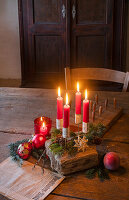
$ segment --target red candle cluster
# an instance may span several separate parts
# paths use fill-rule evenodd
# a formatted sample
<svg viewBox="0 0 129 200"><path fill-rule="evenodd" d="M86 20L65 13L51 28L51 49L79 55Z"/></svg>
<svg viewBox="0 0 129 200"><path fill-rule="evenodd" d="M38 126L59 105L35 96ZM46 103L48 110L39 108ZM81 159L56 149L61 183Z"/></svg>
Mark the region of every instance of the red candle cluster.
<svg viewBox="0 0 129 200"><path fill-rule="evenodd" d="M61 96L61 92L59 87L58 90L57 107L57 120L62 120L63 118L63 127L64 129L69 127L70 113L70 106L68 104L68 95L66 92L66 104L64 106L64 118L63 115L63 98ZM34 120L34 124L35 134L41 134L46 137L49 133L51 128L52 122L50 118L46 117L41 117ZM85 100L83 100L83 121L84 123L88 123L89 121L89 100L87 98L87 89L85 92ZM81 92L79 90L79 83L77 83L77 91L75 95L75 114L77 115L81 115Z"/></svg>

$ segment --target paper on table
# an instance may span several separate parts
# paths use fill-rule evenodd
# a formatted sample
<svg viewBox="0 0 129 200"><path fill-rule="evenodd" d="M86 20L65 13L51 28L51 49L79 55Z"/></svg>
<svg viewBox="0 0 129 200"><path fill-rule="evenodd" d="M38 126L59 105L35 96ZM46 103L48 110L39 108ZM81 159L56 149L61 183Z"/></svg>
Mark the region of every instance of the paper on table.
<svg viewBox="0 0 129 200"><path fill-rule="evenodd" d="M44 173L43 175L42 168L38 166L36 166L36 168L32 170L33 164L25 160L21 168L20 166L19 168L18 164L12 161L11 158L8 158L0 164L0 193L5 196L11 199L16 200L42 200L48 195L63 181L64 177L47 169L44 169Z"/></svg>

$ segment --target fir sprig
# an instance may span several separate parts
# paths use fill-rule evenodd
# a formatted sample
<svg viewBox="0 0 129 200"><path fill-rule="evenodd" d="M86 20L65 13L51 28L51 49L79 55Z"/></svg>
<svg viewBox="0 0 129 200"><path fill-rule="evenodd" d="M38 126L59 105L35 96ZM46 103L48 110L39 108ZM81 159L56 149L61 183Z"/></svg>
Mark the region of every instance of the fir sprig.
<svg viewBox="0 0 129 200"><path fill-rule="evenodd" d="M103 181L109 179L110 179L109 174L109 170L105 169L103 162L103 158L105 157L102 157L99 162L98 166L95 167L87 170L85 173L85 174L88 179L92 179L96 177L97 174L99 176L97 177L101 180L99 181Z"/></svg>
<svg viewBox="0 0 129 200"><path fill-rule="evenodd" d="M100 124L95 125L91 123L90 125L89 123L89 129L87 135L86 133L86 138L87 138L89 143L92 143L97 144L101 143L101 139L105 132L106 128L103 124L99 123Z"/></svg>
<svg viewBox="0 0 129 200"><path fill-rule="evenodd" d="M53 153L58 155L62 155L64 151L63 147L58 144L59 143L54 143L50 145L50 148Z"/></svg>

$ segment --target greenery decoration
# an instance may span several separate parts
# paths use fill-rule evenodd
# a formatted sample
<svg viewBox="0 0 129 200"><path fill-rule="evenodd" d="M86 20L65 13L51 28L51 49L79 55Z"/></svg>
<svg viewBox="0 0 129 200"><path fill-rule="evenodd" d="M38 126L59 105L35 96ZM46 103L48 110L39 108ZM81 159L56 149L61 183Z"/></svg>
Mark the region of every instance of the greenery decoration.
<svg viewBox="0 0 129 200"><path fill-rule="evenodd" d="M98 144L102 143L101 142L101 139L105 132L106 128L103 124L99 123L100 124L95 125L91 123L90 125L89 123L89 129L87 134L85 135L88 140L89 143Z"/></svg>
<svg viewBox="0 0 129 200"><path fill-rule="evenodd" d="M85 174L88 179L92 179L96 177L97 174L99 176L97 177L101 180L99 181L103 181L107 179L110 179L109 174L109 170L105 169L103 162L104 155L100 160L99 165L93 168L89 169L85 172Z"/></svg>
<svg viewBox="0 0 129 200"><path fill-rule="evenodd" d="M61 145L60 147L60 144L56 143L52 143L50 146L51 151L55 154L62 155L64 151L64 149Z"/></svg>
<svg viewBox="0 0 129 200"><path fill-rule="evenodd" d="M66 141L62 137L62 131L55 128L53 130L52 128L51 139L52 144L50 146L51 151L55 154L61 155L65 152L67 152L71 156L76 154L79 148L75 147L75 139L76 141L78 136L77 133L71 132L70 135L71 138ZM100 123L96 125L92 124L89 124L89 128L88 133L84 134L86 133L81 132L81 134L79 131L79 137L82 139L84 136L87 140L88 138L88 144L100 144L102 139L101 139L104 134L105 130L105 126L104 125Z"/></svg>

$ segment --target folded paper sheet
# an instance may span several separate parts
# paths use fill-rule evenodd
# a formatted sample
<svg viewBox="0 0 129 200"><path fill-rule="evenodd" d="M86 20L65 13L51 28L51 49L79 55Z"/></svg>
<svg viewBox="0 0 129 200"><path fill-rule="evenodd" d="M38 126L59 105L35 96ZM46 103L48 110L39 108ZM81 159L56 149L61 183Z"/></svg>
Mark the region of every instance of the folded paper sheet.
<svg viewBox="0 0 129 200"><path fill-rule="evenodd" d="M16 200L42 200L48 195L63 181L64 177L47 169L44 169L44 174L41 167L37 166L33 170L33 164L29 162L25 161L24 162L21 168L20 166L19 168L18 164L12 161L11 158L7 158L5 161L0 164L0 193L5 196L11 199Z"/></svg>

